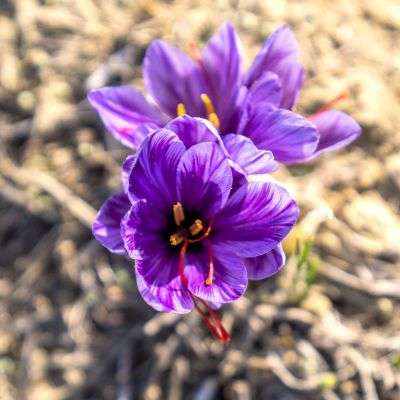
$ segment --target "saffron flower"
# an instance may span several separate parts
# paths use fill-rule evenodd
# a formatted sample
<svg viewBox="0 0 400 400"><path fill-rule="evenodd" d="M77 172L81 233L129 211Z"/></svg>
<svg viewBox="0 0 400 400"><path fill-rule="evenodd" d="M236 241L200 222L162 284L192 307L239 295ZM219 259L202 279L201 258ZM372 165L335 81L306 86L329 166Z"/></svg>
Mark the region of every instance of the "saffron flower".
<svg viewBox="0 0 400 400"><path fill-rule="evenodd" d="M215 324L222 330L219 321L212 323L198 305L204 306L214 319L215 315L209 306L235 301L246 291L248 279L262 279L276 273L285 262L280 243L296 222L298 215L298 206L285 189L275 183L242 181L235 188L233 184L237 172L235 165L228 157L218 134L207 121L185 116L172 121L166 128L149 134L137 153L127 159L122 168L123 191L112 195L101 208L93 225L93 232L98 241L112 252L128 256L136 261L135 271L139 290L144 300L156 310L168 312L187 313L195 307L217 336Z"/></svg>
<svg viewBox="0 0 400 400"><path fill-rule="evenodd" d="M93 90L88 95L89 101L99 114L107 128L115 138L128 147L137 148L149 132L164 126L171 119L185 114L209 119L218 130L229 152L234 143L232 138L226 139L227 134L240 134L251 139L260 150L272 151L277 161L289 164L307 160L324 151L335 149L343 146L356 138L360 132L358 124L347 115L338 111L328 111L310 120L290 111L296 102L305 74L299 60L299 50L292 31L286 26L281 27L268 38L246 73L243 69L242 45L234 29L228 22L209 40L201 54L194 45L189 46L191 57L161 40L156 40L148 47L144 60L143 73L145 86L152 99L150 103L138 90L126 86L105 88Z"/></svg>

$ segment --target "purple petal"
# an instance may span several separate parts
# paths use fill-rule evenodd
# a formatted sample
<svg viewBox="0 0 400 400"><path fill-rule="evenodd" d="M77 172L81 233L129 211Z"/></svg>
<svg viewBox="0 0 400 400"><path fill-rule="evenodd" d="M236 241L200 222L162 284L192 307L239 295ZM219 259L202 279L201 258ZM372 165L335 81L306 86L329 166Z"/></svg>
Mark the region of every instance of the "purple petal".
<svg viewBox="0 0 400 400"><path fill-rule="evenodd" d="M204 80L199 67L192 59L175 48L160 40L155 40L148 48L144 59L143 68L143 76L146 88L162 109L172 118L177 115L177 107L179 103L183 103L188 114L195 116L205 116L205 110L204 105L201 100L201 94L206 92L206 88Z"/></svg>
<svg viewBox="0 0 400 400"><path fill-rule="evenodd" d="M143 144L136 157L136 161L131 170L129 181L129 195L132 201L139 199L147 199L155 208L168 209L176 202L176 172L178 164L185 152L185 148L183 144L173 132L166 130L161 130L150 135Z"/></svg>
<svg viewBox="0 0 400 400"><path fill-rule="evenodd" d="M122 255L126 255L127 254L120 231L121 221L124 216L129 210L131 206L129 198L122 192L111 195L99 211L94 222L93 221L92 230L93 234L98 241L111 252Z"/></svg>
<svg viewBox="0 0 400 400"><path fill-rule="evenodd" d="M231 302L242 296L246 289L247 285L247 275L245 265L240 257L220 246L214 246L212 243L210 250L212 254L213 264L214 269L213 280L211 285L206 284L209 267L209 254L206 253L188 254L185 268L185 272L188 280L188 288L190 292L201 299L215 303L224 303Z"/></svg>
<svg viewBox="0 0 400 400"><path fill-rule="evenodd" d="M158 126L163 124L163 117L157 108L148 103L142 94L138 91L130 87L122 86L120 87L107 87L90 91L88 95L88 100L97 112L110 133L119 141L123 144L131 148L137 148L145 138L146 126L148 126L147 132Z"/></svg>
<svg viewBox="0 0 400 400"><path fill-rule="evenodd" d="M252 103L261 103L265 102L277 107L280 105L282 96L281 82L277 74L270 71L265 71L252 85L250 89L250 93L252 98Z"/></svg>
<svg viewBox="0 0 400 400"><path fill-rule="evenodd" d="M208 304L213 310L217 310L220 309L223 303L212 302L210 301L209 300Z"/></svg>
<svg viewBox="0 0 400 400"><path fill-rule="evenodd" d="M171 310L165 306L150 292L149 287L141 276L141 275L138 274L136 269L135 268L136 281L138 288L139 291L142 297L146 303L156 310L162 312L170 312Z"/></svg>
<svg viewBox="0 0 400 400"><path fill-rule="evenodd" d="M232 175L231 168L225 155L216 143L201 143L191 147L183 156L178 166L177 173L177 184L178 196L185 210L197 213L200 218L208 219L224 205L228 198L232 184Z"/></svg>
<svg viewBox="0 0 400 400"><path fill-rule="evenodd" d="M248 174L260 174L273 172L278 169L278 166L274 159L273 155L270 151L260 150L256 147L250 139L244 136L237 134L229 134L223 136L222 139L230 158L235 162Z"/></svg>
<svg viewBox="0 0 400 400"><path fill-rule="evenodd" d="M248 279L253 280L261 280L269 277L280 271L284 267L286 259L285 254L283 251L281 243L274 248L274 249L263 255L256 257L243 259L247 270Z"/></svg>
<svg viewBox="0 0 400 400"><path fill-rule="evenodd" d="M135 162L135 155L132 155L127 157L122 166L121 171L121 176L123 189L126 194L128 194L129 188L129 176L131 172L131 170Z"/></svg>
<svg viewBox="0 0 400 400"><path fill-rule="evenodd" d="M296 103L302 87L305 73L303 67L298 63L294 63L290 65L282 65L274 71L280 76L282 83L282 97L280 105L280 108L292 109Z"/></svg>
<svg viewBox="0 0 400 400"><path fill-rule="evenodd" d="M166 125L165 128L175 133L178 137L182 141L186 148L189 148L194 145L199 143L206 142L216 142L220 140L220 136L214 126L210 121L204 119L198 118L193 118L185 114L184 116L176 118Z"/></svg>
<svg viewBox="0 0 400 400"><path fill-rule="evenodd" d="M312 158L324 152L336 150L341 148L347 145L356 139L361 133L361 128L357 122L347 114L343 112L335 110L329 110L314 115L310 117L311 122L315 124L320 135L320 139L316 151L311 157Z"/></svg>
<svg viewBox="0 0 400 400"><path fill-rule="evenodd" d="M125 248L129 256L133 259L142 259L146 257L151 257L160 252L168 251L170 246L167 239L163 238L163 233L167 227L168 222L167 217L157 207L153 207L146 199L142 199L133 203L131 209L126 214L121 223L121 233Z"/></svg>
<svg viewBox="0 0 400 400"><path fill-rule="evenodd" d="M276 160L289 164L303 161L313 154L317 146L319 136L315 125L305 118L297 114L287 110L279 109L275 109L266 105L262 105L253 110L251 117L242 132L240 133L250 138L259 149L271 150Z"/></svg>
<svg viewBox="0 0 400 400"><path fill-rule="evenodd" d="M192 298L189 292L183 284L179 274L179 253L174 254L163 252L159 252L152 257L136 261L136 273L142 278L147 289L146 297L143 296L146 301L149 297L151 300L155 298L157 302L161 304L165 310L177 313L187 313L191 311L194 306Z"/></svg>
<svg viewBox="0 0 400 400"><path fill-rule="evenodd" d="M205 72L205 80L208 86L210 97L213 102L221 124L220 129L223 132L231 131L237 126L238 120L237 113L241 106L237 99L241 85L242 73L242 47L239 39L232 25L228 23L224 23L219 31L213 35L202 52L202 62Z"/></svg>
<svg viewBox="0 0 400 400"><path fill-rule="evenodd" d="M294 105L285 100L290 97L293 99L297 98L297 94L301 87L301 83L297 78L298 86L293 86L292 82L296 79L290 75L290 70L298 78L298 69L292 69L293 64L299 66L299 49L294 34L288 26L283 26L278 29L267 39L250 67L245 79L246 85L250 87L255 80L259 79L262 73L268 70L277 74L281 80L284 103L289 109Z"/></svg>
<svg viewBox="0 0 400 400"><path fill-rule="evenodd" d="M223 209L215 216L210 237L213 243L217 243L242 257L254 257L262 255L270 251L279 244L292 228L298 218L298 207L286 190L279 185L267 182L250 182L240 188L231 196Z"/></svg>

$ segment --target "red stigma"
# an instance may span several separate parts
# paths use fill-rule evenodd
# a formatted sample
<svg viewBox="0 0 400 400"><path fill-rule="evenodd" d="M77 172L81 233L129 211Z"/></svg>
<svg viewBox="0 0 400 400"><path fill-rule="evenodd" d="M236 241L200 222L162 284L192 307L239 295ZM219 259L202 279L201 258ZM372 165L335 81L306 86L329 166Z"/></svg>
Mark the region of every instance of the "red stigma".
<svg viewBox="0 0 400 400"><path fill-rule="evenodd" d="M230 341L230 336L224 327L216 314L212 309L207 303L207 302L199 298L195 299L194 300L195 307L198 312L203 320L213 333L215 336L221 343L226 344ZM196 302L197 299L205 308L206 312L203 311ZM211 319L207 316L206 311L210 315Z"/></svg>
<svg viewBox="0 0 400 400"><path fill-rule="evenodd" d="M190 41L187 46L188 48L188 52L189 54L195 62L200 63L201 63L201 55L196 42L192 41Z"/></svg>
<svg viewBox="0 0 400 400"><path fill-rule="evenodd" d="M211 243L208 239L207 243L208 243L209 262L209 267L208 274L206 279L205 284L209 286L212 285L214 278L214 271L213 252Z"/></svg>
<svg viewBox="0 0 400 400"><path fill-rule="evenodd" d="M339 102L348 98L349 96L349 92L347 91L345 91L343 92L332 100L323 106L318 110L309 116L308 118L311 119L317 115L321 113L330 109Z"/></svg>
<svg viewBox="0 0 400 400"><path fill-rule="evenodd" d="M187 248L188 242L186 239L182 246L180 253L179 264L179 272L182 282L185 287L187 287L187 279L184 273L184 260Z"/></svg>
<svg viewBox="0 0 400 400"><path fill-rule="evenodd" d="M203 320L213 333L214 335L221 343L226 344L230 341L230 336L222 324L222 323L212 308L207 303L205 300L196 297L189 292L192 298L196 310L200 315ZM202 236L196 239L186 239L184 242L180 251L179 264L179 274L183 285L187 288L188 282L184 272L184 262L187 249L189 243L195 243L200 241L209 237L211 230L211 221L209 226ZM214 275L213 253L212 250L211 243L208 239L209 269L205 284L209 286L213 283ZM201 303L205 309L204 311L199 307L198 303Z"/></svg>

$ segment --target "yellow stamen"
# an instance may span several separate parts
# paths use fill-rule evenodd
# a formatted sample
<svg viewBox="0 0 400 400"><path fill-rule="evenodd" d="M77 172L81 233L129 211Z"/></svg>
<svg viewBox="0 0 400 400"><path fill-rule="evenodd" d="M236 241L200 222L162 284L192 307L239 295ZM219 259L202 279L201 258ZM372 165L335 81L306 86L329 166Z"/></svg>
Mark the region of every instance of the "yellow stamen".
<svg viewBox="0 0 400 400"><path fill-rule="evenodd" d="M182 116L186 114L186 109L183 103L179 103L177 106L177 115L178 117Z"/></svg>
<svg viewBox="0 0 400 400"><path fill-rule="evenodd" d="M215 110L211 100L207 94L203 93L202 95L201 93L201 98L203 102L205 105L207 112L208 116L209 115L216 112L215 111Z"/></svg>
<svg viewBox="0 0 400 400"><path fill-rule="evenodd" d="M218 117L215 111L213 104L211 100L207 94L203 93L202 95L201 93L201 98L206 108L208 120L213 123L215 127L219 130L220 126L220 122Z"/></svg>
<svg viewBox="0 0 400 400"><path fill-rule="evenodd" d="M208 117L209 121L213 123L217 130L219 130L220 126L220 122L218 117L216 113L214 112L215 113L210 113Z"/></svg>
<svg viewBox="0 0 400 400"><path fill-rule="evenodd" d="M181 203L179 202L178 202L174 205L173 206L173 210L174 220L177 226L180 226L183 221L184 221L185 217L183 207Z"/></svg>
<svg viewBox="0 0 400 400"><path fill-rule="evenodd" d="M190 233L192 236L196 236L198 234L202 231L204 227L202 221L199 219L197 219L189 228Z"/></svg>
<svg viewBox="0 0 400 400"><path fill-rule="evenodd" d="M176 246L184 242L185 241L185 237L179 234L180 233L175 233L170 236L170 244L174 246Z"/></svg>

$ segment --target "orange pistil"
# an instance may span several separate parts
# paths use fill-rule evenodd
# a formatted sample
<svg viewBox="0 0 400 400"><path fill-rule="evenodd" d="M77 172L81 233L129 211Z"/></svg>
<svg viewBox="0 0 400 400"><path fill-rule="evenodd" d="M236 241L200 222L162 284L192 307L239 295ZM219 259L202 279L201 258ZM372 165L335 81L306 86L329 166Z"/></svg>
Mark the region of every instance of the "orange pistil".
<svg viewBox="0 0 400 400"><path fill-rule="evenodd" d="M190 41L187 46L188 46L188 52L191 57L195 62L200 63L201 61L201 55L198 47L196 42L192 41Z"/></svg>
<svg viewBox="0 0 400 400"><path fill-rule="evenodd" d="M207 303L207 302L202 299L198 298L198 299L193 299L195 307L198 312L206 324L211 330L215 336L221 343L225 344L229 343L230 339L230 335L225 329L218 317L214 311ZM206 308L206 312L203 311L196 302L197 300ZM211 318L209 318L206 313L207 311Z"/></svg>
<svg viewBox="0 0 400 400"><path fill-rule="evenodd" d="M343 100L349 97L349 92L347 91L345 91L323 106L307 118L311 119L317 115L332 108L334 105Z"/></svg>
<svg viewBox="0 0 400 400"><path fill-rule="evenodd" d="M200 315L203 320L213 333L214 335L221 343L226 344L230 341L230 336L222 324L222 323L212 308L207 303L205 300L196 297L189 292L189 293L192 298L196 310ZM188 281L185 275L184 269L185 265L185 257L189 243L195 243L206 238L208 238L211 231L211 221L210 225L201 237L194 239L183 239L183 244L180 251L179 262L179 273L183 286L188 287ZM212 249L211 244L208 240L210 262L208 275L206 281L206 285L211 285L213 281L214 270ZM204 230L201 220L196 220L194 224L189 228L198 234L203 228ZM199 303L206 309L204 311L199 305ZM179 216L174 222L180 221ZM175 207L174 209L174 218L175 216ZM181 213L177 211L178 215ZM198 231L200 227L202 228ZM183 207L182 212L183 214Z"/></svg>
<svg viewBox="0 0 400 400"><path fill-rule="evenodd" d="M200 241L208 237L210 233L212 228L211 229L211 225L210 225L202 236L196 239L189 239L188 242L191 243L195 243Z"/></svg>
<svg viewBox="0 0 400 400"><path fill-rule="evenodd" d="M185 287L187 286L187 279L184 273L184 260L187 248L188 242L189 241L185 240L180 252L179 265L179 272L182 282Z"/></svg>
<svg viewBox="0 0 400 400"><path fill-rule="evenodd" d="M206 324L211 330L215 336L220 342L225 344L230 341L230 336L222 324L222 323L214 311L207 303L205 300L198 298L191 294L190 294L194 303L195 309L200 315L203 320ZM183 284L186 288L188 284L187 278L184 273L184 260L187 249L188 244L188 240L185 240L180 252L179 265L179 273ZM205 311L202 310L197 303L201 303L207 311ZM211 318L207 317L207 312Z"/></svg>
<svg viewBox="0 0 400 400"><path fill-rule="evenodd" d="M207 277L205 283L208 286L212 285L214 278L214 270L213 253L211 243L208 239L207 244L208 242L209 258L209 268Z"/></svg>

